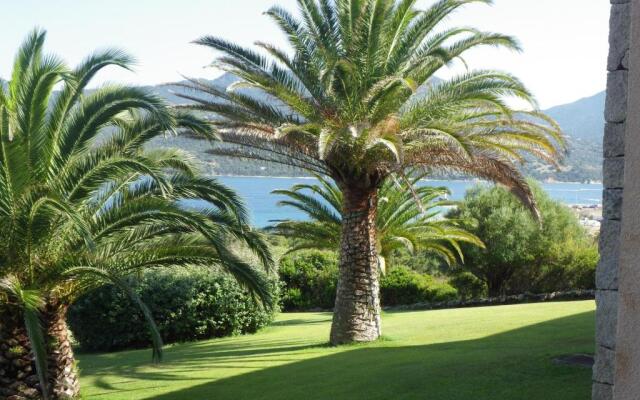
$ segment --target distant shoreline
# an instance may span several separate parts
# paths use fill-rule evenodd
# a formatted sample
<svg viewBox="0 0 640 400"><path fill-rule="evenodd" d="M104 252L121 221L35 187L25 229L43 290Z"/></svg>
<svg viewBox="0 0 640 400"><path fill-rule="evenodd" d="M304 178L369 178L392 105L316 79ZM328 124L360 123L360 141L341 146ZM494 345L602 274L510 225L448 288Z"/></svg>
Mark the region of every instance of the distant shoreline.
<svg viewBox="0 0 640 400"><path fill-rule="evenodd" d="M257 178L280 179L302 179L313 180L317 178L310 176L278 176L256 175L239 175L225 174L223 175L213 174L209 176L220 178ZM422 179L422 181L429 182L459 182L464 183L468 182L477 183L487 182L488 181L468 179L470 180L458 179L434 179L431 178L427 179ZM565 181L540 181L540 183L545 184L560 184L583 185L602 185L602 182L598 181L585 183L581 182Z"/></svg>

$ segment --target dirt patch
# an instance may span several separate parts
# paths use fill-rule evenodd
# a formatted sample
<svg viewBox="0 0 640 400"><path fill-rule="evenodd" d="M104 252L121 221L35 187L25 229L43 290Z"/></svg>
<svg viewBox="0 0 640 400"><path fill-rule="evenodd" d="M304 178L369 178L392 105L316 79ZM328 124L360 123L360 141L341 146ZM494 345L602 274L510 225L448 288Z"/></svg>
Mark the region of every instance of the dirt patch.
<svg viewBox="0 0 640 400"><path fill-rule="evenodd" d="M589 354L574 354L570 355L565 355L559 356L553 359L554 364L567 365L580 366L586 368L592 368L594 364L594 356Z"/></svg>

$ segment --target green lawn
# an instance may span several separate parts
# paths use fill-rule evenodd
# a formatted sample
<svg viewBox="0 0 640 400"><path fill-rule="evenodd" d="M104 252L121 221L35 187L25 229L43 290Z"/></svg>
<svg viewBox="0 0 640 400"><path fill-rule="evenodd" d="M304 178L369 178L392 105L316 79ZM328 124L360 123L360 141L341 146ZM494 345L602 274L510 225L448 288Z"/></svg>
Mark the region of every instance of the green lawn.
<svg viewBox="0 0 640 400"><path fill-rule="evenodd" d="M176 345L167 348L163 365L150 366L150 351L134 351L101 355L79 355L84 398L90 399L233 400L250 399L392 399L467 400L544 399L581 400L589 398L591 370L583 367L555 365L552 360L555 356L593 351L594 321L594 301L583 301L434 311L386 313L383 318L384 340L371 344L331 348L326 345L331 315L326 313L281 314L275 324L255 335Z"/></svg>

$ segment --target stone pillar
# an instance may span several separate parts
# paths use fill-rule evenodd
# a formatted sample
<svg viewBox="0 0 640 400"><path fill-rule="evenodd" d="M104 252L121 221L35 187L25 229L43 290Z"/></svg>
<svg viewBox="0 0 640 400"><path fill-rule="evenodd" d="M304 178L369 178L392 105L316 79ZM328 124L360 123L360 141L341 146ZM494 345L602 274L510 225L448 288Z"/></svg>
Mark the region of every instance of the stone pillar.
<svg viewBox="0 0 640 400"><path fill-rule="evenodd" d="M640 400L640 0L630 0L630 37L629 42L633 43L626 57L629 72L628 79L628 92L625 146L625 167L624 180L625 194L622 209L622 220L620 244L617 329L615 353L615 384L613 390L615 400Z"/></svg>
<svg viewBox="0 0 640 400"><path fill-rule="evenodd" d="M631 3L638 0L612 0L610 22L607 95L605 111L605 120L603 182L604 186L603 203L603 220L600 238L600 250L601 260L596 273L596 301L597 305L596 320L596 360L593 371L593 400L612 400L616 381L615 373L616 357L616 341L618 308L619 270L623 188L626 184L624 180L625 158L625 134L627 130L627 103L631 15Z"/></svg>

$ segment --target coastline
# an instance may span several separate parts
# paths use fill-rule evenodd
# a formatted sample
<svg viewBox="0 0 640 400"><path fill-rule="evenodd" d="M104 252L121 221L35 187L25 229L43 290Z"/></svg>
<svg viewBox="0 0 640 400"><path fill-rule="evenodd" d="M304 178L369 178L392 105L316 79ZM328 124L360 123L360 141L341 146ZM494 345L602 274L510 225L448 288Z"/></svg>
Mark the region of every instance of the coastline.
<svg viewBox="0 0 640 400"><path fill-rule="evenodd" d="M222 175L214 174L209 175L218 178L253 178L282 179L305 179L312 180L317 178L311 176L281 176L259 175L240 175L226 174ZM448 182L471 183L479 183L488 182L488 181L472 179L440 179L426 178L420 180L426 182ZM552 181L540 181L540 183L553 185L554 184L581 185L602 185L602 182L598 181L586 182L588 183L571 181L558 181L554 180Z"/></svg>

